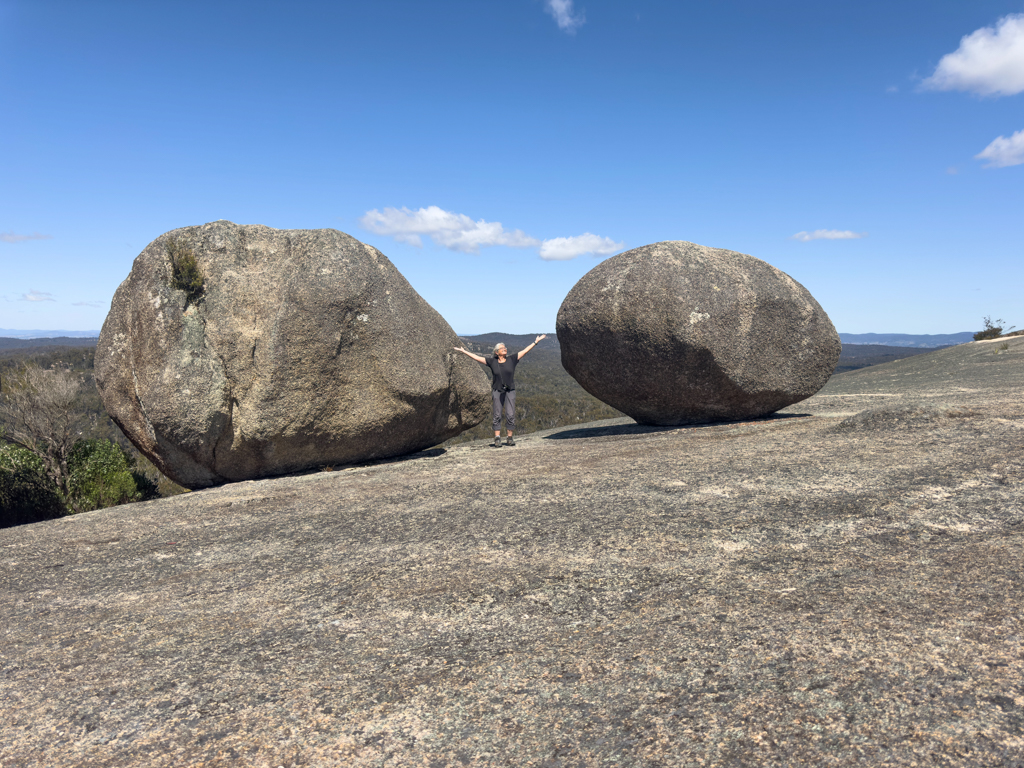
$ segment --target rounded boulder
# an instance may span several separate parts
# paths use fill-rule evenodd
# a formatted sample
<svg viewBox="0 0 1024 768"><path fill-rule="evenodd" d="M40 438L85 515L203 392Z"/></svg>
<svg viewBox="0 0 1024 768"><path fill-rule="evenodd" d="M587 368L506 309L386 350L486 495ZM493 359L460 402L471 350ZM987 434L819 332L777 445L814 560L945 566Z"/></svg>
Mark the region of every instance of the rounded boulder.
<svg viewBox="0 0 1024 768"><path fill-rule="evenodd" d="M668 241L640 247L609 258L584 275L567 295L558 312L556 328L564 368L592 395L643 424L672 425L749 419L764 416L815 394L831 377L841 352L840 338L824 310L803 286L781 271L752 256L681 241Z"/></svg>
<svg viewBox="0 0 1024 768"><path fill-rule="evenodd" d="M433 446L479 423L490 411L489 381L480 367L452 349L462 343L444 319L421 298L382 252L336 230L284 230L221 221L167 232L145 248L115 294L96 351L96 381L108 413L130 439L164 474L185 487L197 488L400 455ZM177 273L171 261L183 255L194 262L193 270Z"/></svg>

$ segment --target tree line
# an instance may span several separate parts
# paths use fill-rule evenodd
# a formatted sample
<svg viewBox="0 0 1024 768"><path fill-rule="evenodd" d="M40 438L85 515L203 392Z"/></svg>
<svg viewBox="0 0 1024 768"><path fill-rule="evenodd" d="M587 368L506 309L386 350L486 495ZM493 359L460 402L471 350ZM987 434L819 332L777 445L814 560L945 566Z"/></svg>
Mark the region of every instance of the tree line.
<svg viewBox="0 0 1024 768"><path fill-rule="evenodd" d="M135 449L105 413L93 377L94 347L50 347L28 350L6 350L0 357L0 527L22 524L182 492Z"/></svg>

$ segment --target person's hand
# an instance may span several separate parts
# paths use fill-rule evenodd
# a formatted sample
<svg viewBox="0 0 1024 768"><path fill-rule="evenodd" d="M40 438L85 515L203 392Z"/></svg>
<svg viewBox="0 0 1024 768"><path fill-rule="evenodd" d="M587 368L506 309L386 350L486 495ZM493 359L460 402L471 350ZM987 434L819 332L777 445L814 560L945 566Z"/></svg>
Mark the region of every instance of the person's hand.
<svg viewBox="0 0 1024 768"><path fill-rule="evenodd" d="M537 336L534 343L535 345L545 338L546 338L546 334L542 334L542 335Z"/></svg>

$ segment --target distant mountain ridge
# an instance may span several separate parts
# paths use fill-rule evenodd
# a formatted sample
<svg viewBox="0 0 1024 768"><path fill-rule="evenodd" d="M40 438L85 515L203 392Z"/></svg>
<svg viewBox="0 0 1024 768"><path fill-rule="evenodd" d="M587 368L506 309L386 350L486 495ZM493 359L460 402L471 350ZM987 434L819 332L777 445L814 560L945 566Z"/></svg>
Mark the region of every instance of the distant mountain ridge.
<svg viewBox="0 0 1024 768"><path fill-rule="evenodd" d="M838 333L842 344L929 349L956 345L973 341L973 332L963 332L951 334L916 335L912 334L880 334L872 333L860 334ZM472 343L483 345L492 345L500 341L509 345L510 349L522 349L539 334L507 334L493 332L479 335L460 335L460 337ZM542 348L558 349L559 345L555 333L550 331L547 338L537 347Z"/></svg>
<svg viewBox="0 0 1024 768"><path fill-rule="evenodd" d="M98 330L79 331L67 330L28 330L6 329L0 328L0 337L19 339L33 339L63 337L80 338L98 338L100 331Z"/></svg>
<svg viewBox="0 0 1024 768"><path fill-rule="evenodd" d="M534 334L511 334L495 332L485 334L475 335L460 335L460 338L477 345L492 347L499 342L506 344L510 350L515 351L523 349L535 340L542 332ZM561 349L555 334L553 331L546 334L547 338L541 341L537 348L542 349Z"/></svg>
<svg viewBox="0 0 1024 768"><path fill-rule="evenodd" d="M879 334L873 333L859 334L839 333L841 341L846 344L868 344L905 347L934 348L965 343L974 340L972 331L950 334ZM0 328L0 337L12 339L77 338L99 338L99 330L80 331L62 330L21 330ZM533 340L537 334L505 334L496 332L477 335L459 334L463 338L478 343L496 343L500 340L510 344L524 346ZM540 345L541 348L558 348L554 332L549 332L547 340Z"/></svg>
<svg viewBox="0 0 1024 768"><path fill-rule="evenodd" d="M839 333L839 337L844 344L866 344L888 346L930 348L935 348L960 344L973 341L973 332L962 332L950 334L887 334L867 333L861 334Z"/></svg>
<svg viewBox="0 0 1024 768"><path fill-rule="evenodd" d="M32 350L47 347L63 346L68 347L95 347L98 339L94 337L69 337L65 336L21 339L0 336L0 350Z"/></svg>

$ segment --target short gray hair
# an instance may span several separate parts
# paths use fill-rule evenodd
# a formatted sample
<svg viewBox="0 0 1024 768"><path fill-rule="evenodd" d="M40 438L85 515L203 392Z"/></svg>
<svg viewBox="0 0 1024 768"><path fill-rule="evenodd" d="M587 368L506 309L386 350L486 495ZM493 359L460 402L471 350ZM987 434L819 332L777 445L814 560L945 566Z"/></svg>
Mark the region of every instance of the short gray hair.
<svg viewBox="0 0 1024 768"><path fill-rule="evenodd" d="M493 349L493 353L496 358L498 355L498 349L502 347L505 347L507 352L507 346L503 343L499 342Z"/></svg>

